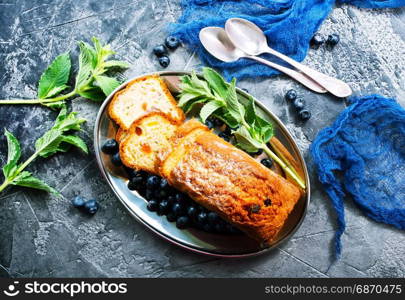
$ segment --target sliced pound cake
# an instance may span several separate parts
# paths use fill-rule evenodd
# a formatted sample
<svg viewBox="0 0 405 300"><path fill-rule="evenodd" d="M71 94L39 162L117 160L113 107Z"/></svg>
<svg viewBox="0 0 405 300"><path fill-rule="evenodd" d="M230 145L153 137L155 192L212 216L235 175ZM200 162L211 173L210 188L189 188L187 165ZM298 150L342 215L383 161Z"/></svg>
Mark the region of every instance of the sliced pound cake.
<svg viewBox="0 0 405 300"><path fill-rule="evenodd" d="M184 120L185 117L183 112L177 105L176 101L171 94L163 80L157 75L148 75L134 80L129 83L124 90L117 92L109 105L108 112L110 117L124 130L128 130L134 121L153 111L160 111L170 116L173 121L180 123Z"/></svg>
<svg viewBox="0 0 405 300"><path fill-rule="evenodd" d="M128 167L139 170L144 170L158 175L160 162L158 158L158 153L163 149L170 147L170 139L173 135L177 127L176 121L171 120L168 116L161 112L152 112L135 121L131 126L126 137L120 142L120 156L123 163Z"/></svg>

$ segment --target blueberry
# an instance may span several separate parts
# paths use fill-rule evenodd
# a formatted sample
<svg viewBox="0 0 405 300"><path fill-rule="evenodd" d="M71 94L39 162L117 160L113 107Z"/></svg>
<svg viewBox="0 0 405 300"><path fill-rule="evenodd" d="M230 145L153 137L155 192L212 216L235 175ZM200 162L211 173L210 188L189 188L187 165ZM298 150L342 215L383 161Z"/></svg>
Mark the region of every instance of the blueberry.
<svg viewBox="0 0 405 300"><path fill-rule="evenodd" d="M155 176L156 175L152 175L148 177L146 181L146 187L149 189L153 189L157 188L160 183L160 181L159 177Z"/></svg>
<svg viewBox="0 0 405 300"><path fill-rule="evenodd" d="M296 99L297 97L297 92L293 89L289 89L291 90L288 90L285 96L286 100L292 101Z"/></svg>
<svg viewBox="0 0 405 300"><path fill-rule="evenodd" d="M192 206L189 206L187 210L187 214L191 219L195 219L197 215L198 211L198 210L195 206L191 205Z"/></svg>
<svg viewBox="0 0 405 300"><path fill-rule="evenodd" d="M216 232L221 233L222 233L226 232L226 228L225 225L227 225L223 222L218 222L214 227Z"/></svg>
<svg viewBox="0 0 405 300"><path fill-rule="evenodd" d="M214 224L218 222L220 219L217 213L213 212L209 212L207 216L207 219L210 224Z"/></svg>
<svg viewBox="0 0 405 300"><path fill-rule="evenodd" d="M158 58L159 63L163 68L167 68L169 66L170 62L170 58L167 56L162 56Z"/></svg>
<svg viewBox="0 0 405 300"><path fill-rule="evenodd" d="M197 215L197 219L198 223L202 224L202 225L206 223L207 219L207 213L203 211L202 211Z"/></svg>
<svg viewBox="0 0 405 300"><path fill-rule="evenodd" d="M176 37L172 36L168 36L165 40L165 44L169 49L174 50L180 45L180 42Z"/></svg>
<svg viewBox="0 0 405 300"><path fill-rule="evenodd" d="M210 233L214 231L214 228L211 224L207 223L202 226L203 230Z"/></svg>
<svg viewBox="0 0 405 300"><path fill-rule="evenodd" d="M170 204L174 204L176 202L175 197L174 195L169 195L167 199Z"/></svg>
<svg viewBox="0 0 405 300"><path fill-rule="evenodd" d="M82 207L83 207L85 203L85 199L81 196L76 196L72 201L72 205L77 208Z"/></svg>
<svg viewBox="0 0 405 300"><path fill-rule="evenodd" d="M155 200L150 200L147 205L147 209L150 211L157 211L159 207L159 203Z"/></svg>
<svg viewBox="0 0 405 300"><path fill-rule="evenodd" d="M93 215L96 213L99 207L98 203L95 199L91 199L91 200L86 201L84 205L84 209L86 213Z"/></svg>
<svg viewBox="0 0 405 300"><path fill-rule="evenodd" d="M177 193L176 193L174 197L175 197L175 201L179 203L182 203L186 202L186 198L185 195L179 192Z"/></svg>
<svg viewBox="0 0 405 300"><path fill-rule="evenodd" d="M174 203L172 207L172 211L176 216L180 216L184 214L184 206L182 204L178 203Z"/></svg>
<svg viewBox="0 0 405 300"><path fill-rule="evenodd" d="M169 222L172 222L176 221L177 217L176 216L173 212L168 212L170 213L166 214L166 217Z"/></svg>
<svg viewBox="0 0 405 300"><path fill-rule="evenodd" d="M303 109L299 111L298 114L301 120L305 121L311 118L311 115L310 111L307 110L307 109Z"/></svg>
<svg viewBox="0 0 405 300"><path fill-rule="evenodd" d="M328 36L327 41L326 41L328 45L333 47L334 46L338 44L340 40L340 38L338 34L332 34Z"/></svg>
<svg viewBox="0 0 405 300"><path fill-rule="evenodd" d="M160 180L160 184L159 185L162 190L166 190L170 188L170 187L167 180L163 178Z"/></svg>
<svg viewBox="0 0 405 300"><path fill-rule="evenodd" d="M137 177L132 177L129 181L127 185L128 189L131 190L136 190L140 188L140 187L143 183L143 178L139 176L135 176Z"/></svg>
<svg viewBox="0 0 405 300"><path fill-rule="evenodd" d="M158 212L161 215L167 214L169 212L170 208L169 202L167 200L163 200L159 203Z"/></svg>
<svg viewBox="0 0 405 300"><path fill-rule="evenodd" d="M225 132L221 132L217 135L226 141L229 142L231 137L226 133Z"/></svg>
<svg viewBox="0 0 405 300"><path fill-rule="evenodd" d="M160 56L166 55L168 54L167 47L166 49L165 45L161 44L162 45L158 45L153 48L153 53L158 57L162 57Z"/></svg>
<svg viewBox="0 0 405 300"><path fill-rule="evenodd" d="M134 177L139 176L138 171L128 167L124 166L124 168L127 174L129 179L133 178Z"/></svg>
<svg viewBox="0 0 405 300"><path fill-rule="evenodd" d="M161 199L166 199L168 196L168 194L166 190L160 189L156 189L154 195L155 193L156 198Z"/></svg>
<svg viewBox="0 0 405 300"><path fill-rule="evenodd" d="M217 127L220 127L224 125L224 123L221 119L217 118L213 118L214 125Z"/></svg>
<svg viewBox="0 0 405 300"><path fill-rule="evenodd" d="M112 139L108 140L103 144L103 145L101 149L104 153L109 154L114 154L118 152L119 148L119 146L116 140Z"/></svg>
<svg viewBox="0 0 405 300"><path fill-rule="evenodd" d="M310 44L313 48L318 49L325 41L324 37L321 34L317 33L312 37L312 38L310 42Z"/></svg>
<svg viewBox="0 0 405 300"><path fill-rule="evenodd" d="M115 166L122 166L122 163L119 153L115 153L113 156L112 154L111 161Z"/></svg>
<svg viewBox="0 0 405 300"><path fill-rule="evenodd" d="M205 123L206 126L210 129L214 128L215 126L213 121L209 119L207 119Z"/></svg>
<svg viewBox="0 0 405 300"><path fill-rule="evenodd" d="M260 149L257 151L249 154L252 156L257 156L262 154L263 153L263 149Z"/></svg>
<svg viewBox="0 0 405 300"><path fill-rule="evenodd" d="M144 194L144 198L149 201L149 200L153 199L155 195L154 196L154 191L149 189L146 189L145 193ZM155 199L156 201L158 200L156 199Z"/></svg>
<svg viewBox="0 0 405 300"><path fill-rule="evenodd" d="M186 216L182 216L178 218L176 222L176 227L180 229L184 229L187 228L190 222L189 218Z"/></svg>
<svg viewBox="0 0 405 300"><path fill-rule="evenodd" d="M305 104L305 102L302 98L298 98L294 100L293 104L294 108L298 111L304 108Z"/></svg>
<svg viewBox="0 0 405 300"><path fill-rule="evenodd" d="M261 160L261 164L268 168L271 168L273 165L273 160L269 158L265 158Z"/></svg>

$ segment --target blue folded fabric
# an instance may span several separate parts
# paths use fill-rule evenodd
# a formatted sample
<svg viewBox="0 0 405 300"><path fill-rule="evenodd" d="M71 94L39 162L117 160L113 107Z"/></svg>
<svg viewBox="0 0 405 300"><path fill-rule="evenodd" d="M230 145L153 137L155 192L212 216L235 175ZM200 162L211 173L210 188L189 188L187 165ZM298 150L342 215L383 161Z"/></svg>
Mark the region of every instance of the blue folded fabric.
<svg viewBox="0 0 405 300"><path fill-rule="evenodd" d="M267 77L278 73L278 71L247 59L242 59L233 63L224 63L214 58L203 49L198 36L200 30L207 26L219 26L223 27L227 19L233 17L239 17L247 19L255 23L266 33L269 46L289 56L298 61L302 61L308 52L309 42L321 23L328 16L336 0L213 0L182 0L183 13L177 22L169 26L169 31L180 39L199 56L202 62L221 71L228 80L232 77L242 78L251 77ZM377 8L399 7L405 5L405 0L341 0L337 3L348 3L362 7Z"/></svg>
<svg viewBox="0 0 405 300"><path fill-rule="evenodd" d="M405 110L392 99L388 99L378 95L372 95L364 97L351 99L352 104L342 112L332 126L322 130L313 142L310 149L318 173L319 179L330 198L337 215L338 227L335 238L336 257L340 257L341 249L341 243L340 239L345 229L344 206L345 195L349 194L360 209L369 217L378 222L392 225L400 229L405 229Z"/></svg>

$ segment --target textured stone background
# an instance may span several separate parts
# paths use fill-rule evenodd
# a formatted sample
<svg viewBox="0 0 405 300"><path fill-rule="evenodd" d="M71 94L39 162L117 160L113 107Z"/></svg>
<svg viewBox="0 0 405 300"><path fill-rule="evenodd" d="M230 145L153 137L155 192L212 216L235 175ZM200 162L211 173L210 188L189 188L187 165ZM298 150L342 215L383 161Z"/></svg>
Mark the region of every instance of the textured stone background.
<svg viewBox="0 0 405 300"><path fill-rule="evenodd" d="M62 192L65 197L58 199L30 189L12 188L0 195L0 276L33 276L188 277L307 277L384 276L405 277L405 236L403 232L368 220L348 201L346 210L348 227L343 239L344 247L342 259L330 267L332 250L331 245L335 224L329 201L317 183L315 174L311 171L313 191L309 212L301 228L289 241L270 253L259 257L239 260L225 260L192 254L165 242L135 221L114 196L100 175L95 163L93 154L86 156L76 150L44 160L39 159L29 169ZM126 0L38 1L0 0L0 98L32 98L36 96L36 85L40 74L56 55L68 49L77 54L76 41L95 35L110 43L118 52L117 56L132 62L132 68L125 73L127 77L161 69L149 51L165 37L164 27L181 13L177 0ZM320 29L322 33L338 32L343 41L332 51L322 49L309 52L306 63L350 83L356 94L379 93L404 101L405 33L405 13L403 9L375 11L343 6L335 9ZM285 77L281 76L261 81L254 80L239 82L239 86L246 88L269 107L287 124L305 155L312 171L312 166L308 154L308 147L319 130L332 122L346 104L329 96L312 94ZM56 113L45 108L36 106L1 106L0 111L0 128L6 128L15 134L22 142L25 157L31 153L34 141L51 125ZM305 124L298 122L283 100L283 94L291 87L297 88L306 100L313 113L313 118ZM99 199L102 208L95 217L89 218L79 213L69 205L69 200L77 193ZM89 120L82 135L91 146L92 132L98 105L83 99L75 99L70 107ZM182 47L171 56L170 70L189 70L200 67L197 58ZM0 159L3 164L7 156L5 138L0 137Z"/></svg>

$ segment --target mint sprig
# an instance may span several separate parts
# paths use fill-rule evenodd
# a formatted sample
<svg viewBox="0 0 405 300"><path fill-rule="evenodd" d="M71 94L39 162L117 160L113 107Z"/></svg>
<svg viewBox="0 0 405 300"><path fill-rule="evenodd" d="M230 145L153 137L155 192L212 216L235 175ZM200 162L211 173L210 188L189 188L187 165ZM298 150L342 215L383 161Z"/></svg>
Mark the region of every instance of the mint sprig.
<svg viewBox="0 0 405 300"><path fill-rule="evenodd" d="M193 72L191 76L187 75L182 77L180 86L181 90L178 104L187 113L199 105L200 106L199 115L202 122L205 122L208 117L212 115L222 120L231 128L237 128L231 131L236 141L236 146L250 153L263 149L267 155L277 162L281 167L301 188L305 189L306 186L304 181L289 162L278 157L267 145L274 135L273 124L261 117L257 114L253 97L249 97L247 104L243 104L239 99L236 90L236 81L234 78L229 84L224 80L222 76L212 69L208 68L203 68L203 79L201 79Z"/></svg>
<svg viewBox="0 0 405 300"><path fill-rule="evenodd" d="M25 171L26 167L39 156L46 158L58 152L66 152L72 145L77 147L88 154L88 149L84 141L78 136L71 134L71 132L80 130L82 124L86 120L77 118L75 112L67 113L66 106L62 106L58 116L52 128L36 141L35 146L35 152L24 162L20 164L21 150L20 144L16 137L10 132L5 129L5 135L7 139L8 149L8 155L7 162L3 167L3 173L5 178L4 182L0 185L0 192L10 185L15 185L33 188L43 190L58 195L59 193L40 179L33 176L31 172Z"/></svg>
<svg viewBox="0 0 405 300"><path fill-rule="evenodd" d="M58 56L48 67L41 76L38 85L38 92L37 99L23 100L25 99L0 100L0 104L41 104L53 108L60 108L67 99L79 96L98 102L104 100L120 83L117 79L108 75L108 71L117 68L128 68L129 64L123 61L115 60L108 60L109 57L115 53L109 45L102 45L96 37L92 37L93 46L83 41L78 42L80 51L79 58L79 68L75 80L75 84L72 91L62 94L65 90L69 88L67 84L69 79L71 68L71 61L69 53L64 53Z"/></svg>

